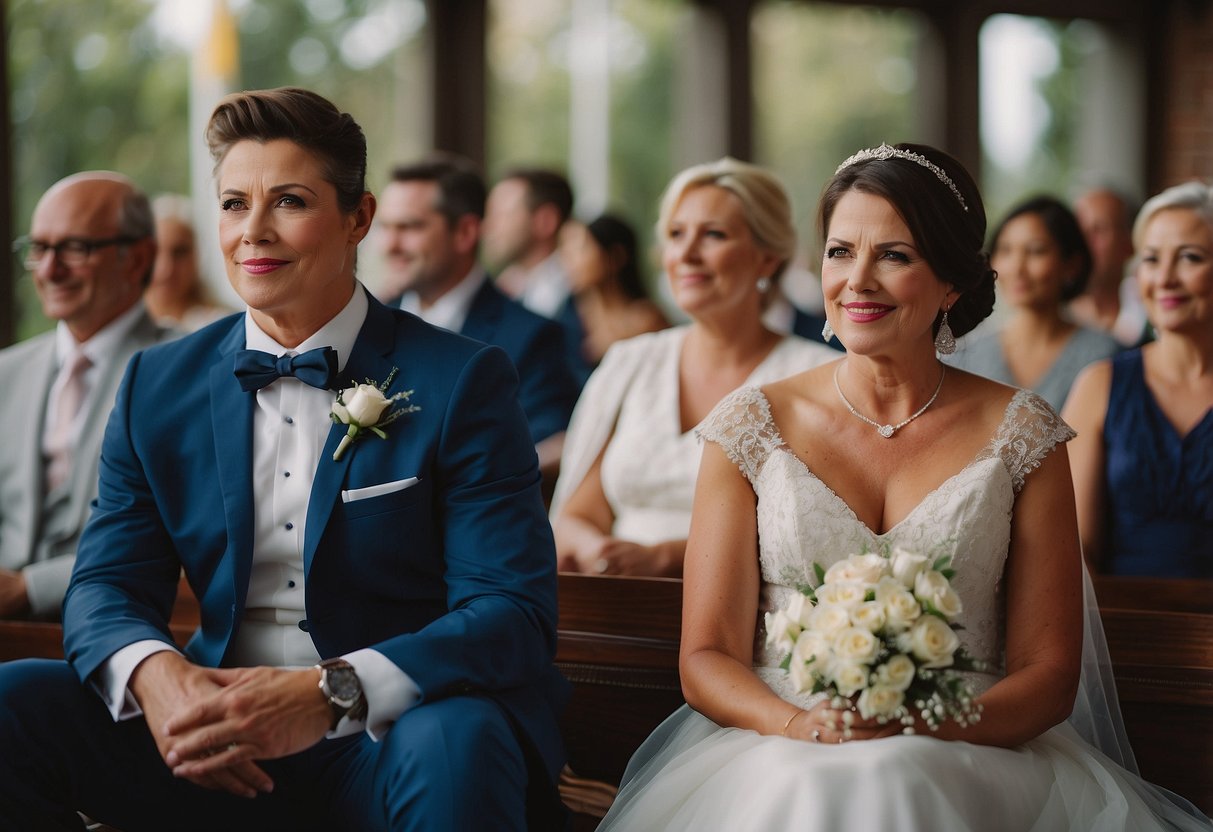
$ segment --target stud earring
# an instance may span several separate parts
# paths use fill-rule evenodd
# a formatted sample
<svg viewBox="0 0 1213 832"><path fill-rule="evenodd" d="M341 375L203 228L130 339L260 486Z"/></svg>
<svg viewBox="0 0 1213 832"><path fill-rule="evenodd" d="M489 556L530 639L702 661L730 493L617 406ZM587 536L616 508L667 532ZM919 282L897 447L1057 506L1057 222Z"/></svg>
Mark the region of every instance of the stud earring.
<svg viewBox="0 0 1213 832"><path fill-rule="evenodd" d="M823 341L827 344L836 336L827 318L822 328L821 333Z"/></svg>
<svg viewBox="0 0 1213 832"><path fill-rule="evenodd" d="M957 347L955 338L951 328L948 322L948 311L944 310L941 322L934 340L935 349L939 355L950 355L956 352Z"/></svg>
<svg viewBox="0 0 1213 832"><path fill-rule="evenodd" d="M756 282L756 289L761 294L765 294L771 289L771 279L767 276L760 276Z"/></svg>

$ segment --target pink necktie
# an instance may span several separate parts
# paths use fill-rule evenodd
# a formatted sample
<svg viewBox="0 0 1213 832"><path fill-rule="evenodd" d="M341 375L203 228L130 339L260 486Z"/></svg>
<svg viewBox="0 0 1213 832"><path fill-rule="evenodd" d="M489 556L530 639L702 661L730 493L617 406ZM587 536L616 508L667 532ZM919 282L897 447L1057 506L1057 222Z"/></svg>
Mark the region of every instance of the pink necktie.
<svg viewBox="0 0 1213 832"><path fill-rule="evenodd" d="M55 416L47 441L48 458L47 473L47 490L52 491L60 487L67 479L70 471L72 444L72 426L86 395L85 374L92 364L88 357L78 351L69 361L68 373L56 399Z"/></svg>

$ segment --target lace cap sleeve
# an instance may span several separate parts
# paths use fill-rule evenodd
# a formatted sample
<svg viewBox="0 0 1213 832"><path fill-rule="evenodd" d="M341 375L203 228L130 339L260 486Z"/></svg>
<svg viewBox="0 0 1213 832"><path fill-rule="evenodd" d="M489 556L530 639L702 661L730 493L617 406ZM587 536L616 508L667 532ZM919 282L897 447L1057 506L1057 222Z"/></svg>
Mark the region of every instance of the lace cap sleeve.
<svg viewBox="0 0 1213 832"><path fill-rule="evenodd" d="M1067 442L1076 436L1075 432L1041 396L1029 390L1019 390L1011 399L997 434L992 444L991 453L1001 458L1011 478L1016 494L1022 489L1027 475L1040 466L1045 457L1060 443Z"/></svg>
<svg viewBox="0 0 1213 832"><path fill-rule="evenodd" d="M699 440L716 442L751 482L772 452L783 443L771 419L769 403L758 387L742 387L722 399L695 431Z"/></svg>

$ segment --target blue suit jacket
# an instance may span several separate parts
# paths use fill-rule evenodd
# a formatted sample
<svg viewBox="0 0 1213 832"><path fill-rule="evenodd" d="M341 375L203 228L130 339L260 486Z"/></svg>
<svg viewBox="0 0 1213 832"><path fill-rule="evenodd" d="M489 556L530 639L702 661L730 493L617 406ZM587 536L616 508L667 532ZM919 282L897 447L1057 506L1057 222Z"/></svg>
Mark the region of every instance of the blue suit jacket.
<svg viewBox="0 0 1213 832"><path fill-rule="evenodd" d="M822 336L822 329L826 321L825 317L806 312L798 307L794 307L795 313L792 329L792 333L817 343L825 344L839 351L845 351L845 349L837 339L826 342Z"/></svg>
<svg viewBox="0 0 1213 832"><path fill-rule="evenodd" d="M517 376L503 352L440 329L374 300L344 370L346 379L383 381L395 367L400 370L389 392L414 389L411 401L421 408L388 426L388 438L362 437L335 463L331 457L344 429L334 424L316 470L305 528L306 619L303 623L323 658L372 646L402 668L419 686L423 703L470 691L487 694L504 705L554 775L563 757L556 717L567 690L554 665L556 594L554 546L541 499L536 458L524 415L516 402ZM149 349L130 360L104 439L97 506L81 540L64 614L65 652L82 680L118 649L141 639L172 640L167 625L182 567L201 605L201 626L186 648L187 656L201 665L221 666L243 615L252 556L254 495L251 473L254 396L243 392L233 374L233 353L244 346L244 318L237 314L174 343ZM343 504L340 492L416 476L421 482L405 490Z"/></svg>
<svg viewBox="0 0 1213 832"><path fill-rule="evenodd" d="M566 340L561 325L532 312L503 294L490 280L486 280L474 296L461 331L464 336L501 347L515 364L520 381L518 399L529 421L532 439L536 442L566 429L581 388L568 365Z"/></svg>

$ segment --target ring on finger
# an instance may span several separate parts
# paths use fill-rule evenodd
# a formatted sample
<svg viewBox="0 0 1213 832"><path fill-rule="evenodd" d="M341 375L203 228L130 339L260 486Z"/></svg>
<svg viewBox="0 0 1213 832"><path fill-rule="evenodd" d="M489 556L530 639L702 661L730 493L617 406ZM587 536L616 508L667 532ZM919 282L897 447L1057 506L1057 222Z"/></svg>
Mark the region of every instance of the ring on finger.
<svg viewBox="0 0 1213 832"><path fill-rule="evenodd" d="M226 751L236 751L239 747L239 743L232 741L226 747Z"/></svg>

